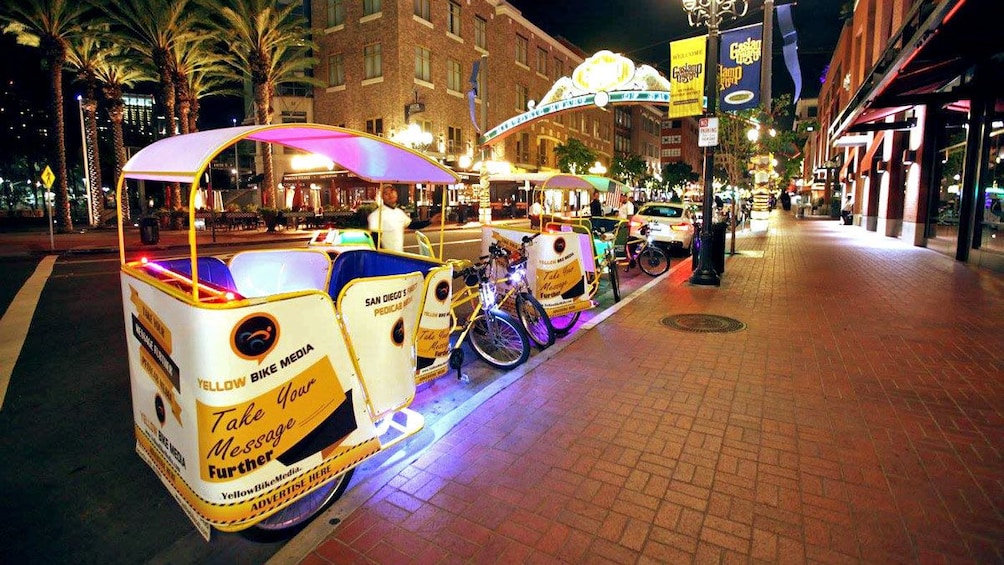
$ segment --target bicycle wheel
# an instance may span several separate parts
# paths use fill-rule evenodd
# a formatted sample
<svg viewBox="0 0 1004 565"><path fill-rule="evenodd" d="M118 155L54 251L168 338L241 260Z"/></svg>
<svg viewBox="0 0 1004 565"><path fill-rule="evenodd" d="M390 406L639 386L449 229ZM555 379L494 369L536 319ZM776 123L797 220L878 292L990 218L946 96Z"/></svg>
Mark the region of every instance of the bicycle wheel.
<svg viewBox="0 0 1004 565"><path fill-rule="evenodd" d="M550 317L551 324L557 336L563 336L567 335L578 320L581 313L580 311L576 311L568 313Z"/></svg>
<svg viewBox="0 0 1004 565"><path fill-rule="evenodd" d="M255 524L255 528L271 532L277 532L294 528L310 520L330 504L342 496L347 487L355 469L350 469L292 504Z"/></svg>
<svg viewBox="0 0 1004 565"><path fill-rule="evenodd" d="M608 277L615 302L619 302L621 298L619 284L619 278L617 266L613 255L611 251L608 251L606 256Z"/></svg>
<svg viewBox="0 0 1004 565"><path fill-rule="evenodd" d="M470 344L475 353L490 365L496 368L506 370L512 369L526 361L529 356L530 348L529 339L525 330L512 316L504 312L495 310L489 313L482 313L471 322L472 326L470 330Z"/></svg>
<svg viewBox="0 0 1004 565"><path fill-rule="evenodd" d="M555 330L544 308L535 297L528 293L522 292L516 295L516 307L519 318L531 340L536 344L539 349L543 349L553 344L555 340Z"/></svg>
<svg viewBox="0 0 1004 565"><path fill-rule="evenodd" d="M669 260L665 253L657 247L653 246L649 246L642 251L637 258L637 262L642 271L649 275L654 277L663 274L668 270L670 265Z"/></svg>

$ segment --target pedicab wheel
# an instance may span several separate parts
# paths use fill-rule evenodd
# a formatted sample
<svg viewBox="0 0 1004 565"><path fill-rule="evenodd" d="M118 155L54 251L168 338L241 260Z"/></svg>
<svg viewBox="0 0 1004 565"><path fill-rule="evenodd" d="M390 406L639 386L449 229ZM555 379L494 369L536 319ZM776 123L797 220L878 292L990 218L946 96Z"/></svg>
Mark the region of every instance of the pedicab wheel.
<svg viewBox="0 0 1004 565"><path fill-rule="evenodd" d="M621 298L619 284L619 279L618 270L616 267L616 263L611 252L608 252L607 259L607 264L608 266L607 271L612 293L614 298L614 302L619 302Z"/></svg>
<svg viewBox="0 0 1004 565"><path fill-rule="evenodd" d="M530 349L530 340L520 323L507 313L495 310L489 313L483 313L473 320L470 332L470 344L475 353L488 364L498 369L507 370L514 368L528 360Z"/></svg>
<svg viewBox="0 0 1004 565"><path fill-rule="evenodd" d="M563 336L567 335L578 320L581 313L580 311L577 311L550 317L550 320L557 336Z"/></svg>
<svg viewBox="0 0 1004 565"><path fill-rule="evenodd" d="M649 246L640 253L637 260L638 264L642 271L649 275L654 277L665 273L669 268L669 260L666 254L660 249L653 246Z"/></svg>
<svg viewBox="0 0 1004 565"><path fill-rule="evenodd" d="M516 306L519 318L529 337L540 350L553 345L555 339L555 331L546 310L535 297L528 293L523 292L516 295Z"/></svg>
<svg viewBox="0 0 1004 565"><path fill-rule="evenodd" d="M463 350L458 347L451 351L448 363L449 367L454 370L458 370L462 367L464 360L464 354Z"/></svg>
<svg viewBox="0 0 1004 565"><path fill-rule="evenodd" d="M287 532L291 534L297 533L295 528L306 523L317 515L329 505L342 496L348 486L355 469L352 469L343 473L292 504L255 524L255 528L269 532Z"/></svg>

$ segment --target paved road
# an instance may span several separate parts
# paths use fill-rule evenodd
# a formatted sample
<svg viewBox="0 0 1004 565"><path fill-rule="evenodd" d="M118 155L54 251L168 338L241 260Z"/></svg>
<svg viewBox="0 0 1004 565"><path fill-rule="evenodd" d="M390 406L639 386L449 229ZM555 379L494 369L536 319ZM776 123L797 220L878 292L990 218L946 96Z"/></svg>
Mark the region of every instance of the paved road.
<svg viewBox="0 0 1004 565"><path fill-rule="evenodd" d="M44 287L0 412L0 448L4 462L0 476L0 494L7 516L0 526L0 562L111 562L212 563L263 562L283 546L283 540L215 532L209 544L200 537L157 478L135 453L117 260L115 256L60 257ZM501 375L469 354L463 370L471 382L459 383L451 374L421 388L412 407L423 413L430 427ZM2 259L0 271L0 309L6 311L21 286L34 271L38 258ZM356 473L355 483L421 448L433 438L425 431L400 448L367 463ZM479 235L477 230L450 231L447 256L474 256ZM636 270L622 277L625 295L651 279ZM601 308L610 305L609 291L600 295ZM598 309L583 315L583 322L598 313Z"/></svg>

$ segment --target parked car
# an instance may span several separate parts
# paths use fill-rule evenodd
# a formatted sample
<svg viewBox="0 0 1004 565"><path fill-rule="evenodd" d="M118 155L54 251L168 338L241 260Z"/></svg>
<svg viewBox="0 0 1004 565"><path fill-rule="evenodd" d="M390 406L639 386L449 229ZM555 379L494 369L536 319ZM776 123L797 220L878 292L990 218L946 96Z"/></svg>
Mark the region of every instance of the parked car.
<svg viewBox="0 0 1004 565"><path fill-rule="evenodd" d="M660 245L675 250L680 250L687 254L691 252L695 229L695 222L693 214L687 205L679 203L649 202L640 207L636 214L631 218L630 227L631 236L640 236L640 230L651 222L657 224L652 227L655 242Z"/></svg>

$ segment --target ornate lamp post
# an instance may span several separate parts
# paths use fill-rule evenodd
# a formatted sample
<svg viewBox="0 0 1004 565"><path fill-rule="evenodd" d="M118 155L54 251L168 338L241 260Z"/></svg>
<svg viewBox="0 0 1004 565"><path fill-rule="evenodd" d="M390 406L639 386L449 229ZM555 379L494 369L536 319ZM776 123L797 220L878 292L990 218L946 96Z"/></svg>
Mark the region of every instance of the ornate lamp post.
<svg viewBox="0 0 1004 565"><path fill-rule="evenodd" d="M708 28L708 37L706 67L706 77L707 115L713 116L717 108L717 76L719 41L719 27L724 16L741 17L746 14L748 7L748 0L682 0L683 7L687 12L690 25L695 27L704 23ZM713 265L711 242L712 244L711 223L713 204L713 180L714 146L705 148L703 172L705 185L697 269L689 280L693 284L720 286L720 278Z"/></svg>

